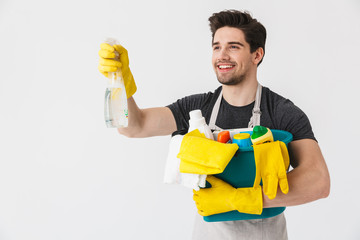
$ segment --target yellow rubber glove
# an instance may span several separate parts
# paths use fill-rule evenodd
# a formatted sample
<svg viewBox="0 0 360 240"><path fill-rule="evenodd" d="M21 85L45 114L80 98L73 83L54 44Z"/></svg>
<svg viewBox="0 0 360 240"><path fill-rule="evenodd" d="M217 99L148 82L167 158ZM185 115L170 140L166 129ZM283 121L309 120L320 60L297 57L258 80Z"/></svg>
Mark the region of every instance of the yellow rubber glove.
<svg viewBox="0 0 360 240"><path fill-rule="evenodd" d="M222 143L212 140L206 138L205 135L200 133L198 129L186 134L183 139L181 145L179 154L176 156L181 160L180 165L180 172L184 173L203 174L218 174L223 172L227 165L235 154L238 148L238 144L226 144Z"/></svg>
<svg viewBox="0 0 360 240"><path fill-rule="evenodd" d="M109 72L117 72L120 68L124 81L125 88L126 90L127 98L129 98L136 92L137 88L132 74L129 67L129 62L128 53L126 49L120 45L114 45L112 46L106 43L102 43L100 46L99 56L100 56L99 64L98 68L101 73L107 78ZM119 60L115 60L116 55L115 52L119 53Z"/></svg>
<svg viewBox="0 0 360 240"><path fill-rule="evenodd" d="M203 216L207 216L220 213L236 210L242 213L253 214L261 215L263 207L262 191L260 185L252 188L234 188L229 184L213 176L208 176L206 180L212 185L211 188L205 188L198 191L193 190L193 198L196 204L199 214Z"/></svg>
<svg viewBox="0 0 360 240"><path fill-rule="evenodd" d="M255 186L259 184L261 179L263 183L263 188L264 194L268 196L270 200L276 197L278 186L279 184L281 191L285 194L287 194L289 190L289 187L287 179L287 170L289 166L289 156L288 151L286 146L284 142L278 141L273 142L265 143L257 145L253 145L256 168L256 175L254 183Z"/></svg>

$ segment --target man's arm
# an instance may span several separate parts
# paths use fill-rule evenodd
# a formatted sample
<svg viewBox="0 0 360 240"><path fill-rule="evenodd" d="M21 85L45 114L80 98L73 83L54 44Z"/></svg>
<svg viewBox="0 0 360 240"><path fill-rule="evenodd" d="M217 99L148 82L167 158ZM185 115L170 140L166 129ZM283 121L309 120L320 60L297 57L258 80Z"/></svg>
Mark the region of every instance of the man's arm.
<svg viewBox="0 0 360 240"><path fill-rule="evenodd" d="M175 119L170 109L166 107L151 108L145 109L140 109L137 105L132 96L128 100L128 118L129 122L128 127L124 128L118 128L119 133L128 137L135 138L142 138L154 136L170 135L172 133L177 130Z"/></svg>
<svg viewBox="0 0 360 240"><path fill-rule="evenodd" d="M128 52L123 46L115 44L111 46L107 43L102 43L100 46L99 57L100 55L98 70L106 77L108 77L109 72L114 72L121 71L125 85L126 95L128 98L128 127L118 129L119 133L129 137L147 137L163 135L168 135L176 131L176 121L170 109L166 107L143 109L139 109L135 101L132 96L136 91L137 89L134 78L129 67L129 63ZM116 57L118 52L119 57Z"/></svg>
<svg viewBox="0 0 360 240"><path fill-rule="evenodd" d="M299 140L289 143L289 153L292 165L294 169L288 173L289 192L285 195L278 189L276 198L272 200L268 199L266 195L264 195L263 208L299 205L310 202L322 198L326 198L330 192L330 176L324 159L318 144L317 142L311 139L302 139L304 140Z"/></svg>

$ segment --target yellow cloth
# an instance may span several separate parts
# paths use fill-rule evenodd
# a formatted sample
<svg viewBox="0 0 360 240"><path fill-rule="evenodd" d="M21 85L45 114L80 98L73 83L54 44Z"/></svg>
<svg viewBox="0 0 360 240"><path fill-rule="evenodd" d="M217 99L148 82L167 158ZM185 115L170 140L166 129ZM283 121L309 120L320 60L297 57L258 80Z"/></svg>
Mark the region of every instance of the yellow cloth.
<svg viewBox="0 0 360 240"><path fill-rule="evenodd" d="M185 135L182 141L179 154L176 156L181 160L180 165L180 172L184 173L203 174L218 174L223 172L227 165L235 154L238 148L238 144L226 144L222 143L212 140L208 139L196 129L193 131Z"/></svg>
<svg viewBox="0 0 360 240"><path fill-rule="evenodd" d="M211 188L205 188L198 191L193 190L193 198L196 204L199 214L203 216L207 216L220 213L236 210L243 213L254 214L261 215L263 208L262 191L260 185L252 188L234 188L229 184L213 176L208 176L207 181L212 185Z"/></svg>
<svg viewBox="0 0 360 240"><path fill-rule="evenodd" d="M254 187L260 184L261 178L263 183L263 188L264 194L268 196L270 200L276 197L278 186L279 184L281 191L285 194L287 194L289 190L289 187L287 179L287 170L289 166L289 158L288 151L286 146L284 142L278 141L273 142L265 143L257 145L253 145L256 168L256 175L254 183Z"/></svg>
<svg viewBox="0 0 360 240"><path fill-rule="evenodd" d="M102 43L100 46L99 56L100 56L99 64L98 68L101 73L107 78L109 72L116 72L120 71L123 77L127 96L129 98L136 92L137 88L132 74L129 67L129 59L127 50L123 46L119 45L114 45L112 46L106 43ZM119 55L119 59L116 59L116 51Z"/></svg>

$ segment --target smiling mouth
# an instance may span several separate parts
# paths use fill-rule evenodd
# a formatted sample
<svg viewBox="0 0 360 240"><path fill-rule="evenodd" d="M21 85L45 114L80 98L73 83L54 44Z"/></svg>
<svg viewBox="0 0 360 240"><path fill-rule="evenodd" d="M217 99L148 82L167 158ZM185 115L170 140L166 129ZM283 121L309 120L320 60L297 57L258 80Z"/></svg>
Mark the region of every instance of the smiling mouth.
<svg viewBox="0 0 360 240"><path fill-rule="evenodd" d="M235 66L236 65L228 64L220 64L216 66L218 67L217 68L222 72L228 71L234 68Z"/></svg>

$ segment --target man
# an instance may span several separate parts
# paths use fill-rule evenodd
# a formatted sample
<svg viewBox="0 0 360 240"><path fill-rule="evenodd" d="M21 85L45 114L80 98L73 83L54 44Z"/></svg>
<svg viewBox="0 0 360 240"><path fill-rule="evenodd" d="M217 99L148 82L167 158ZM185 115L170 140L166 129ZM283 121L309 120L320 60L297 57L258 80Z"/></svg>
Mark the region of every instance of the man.
<svg viewBox="0 0 360 240"><path fill-rule="evenodd" d="M273 129L285 130L293 134L293 141L288 145L292 169L288 174L289 191L286 195L278 191L276 198L271 200L263 194L263 208L290 206L303 204L328 196L330 189L330 179L326 164L312 130L307 116L289 100L284 98L265 87L260 86L257 79L257 68L263 59L265 51L266 30L262 24L245 12L231 10L213 14L209 19L213 37L212 46L213 50L212 61L213 67L218 80L222 85L212 93L199 94L186 97L166 107L139 109L131 95L137 90L128 65L127 51L119 45L112 47L103 44L99 53L100 57L99 70L106 76L108 71L115 71L120 67L124 76L128 98L129 118L129 127L118 129L119 133L129 137L146 137L172 134L176 130L188 129L189 111L200 108L208 124L216 101L219 97L221 101L215 125L223 129L246 128L253 114L260 114L261 125ZM197 216L193 235L193 239L287 239L286 223L284 213L274 217L263 219L206 223L201 216ZM254 111L257 89L261 89L262 93L259 102L261 111ZM120 53L120 61L111 60L114 56L114 49ZM204 204L204 202L197 202L197 206ZM213 194L217 194L216 190L212 190Z"/></svg>

